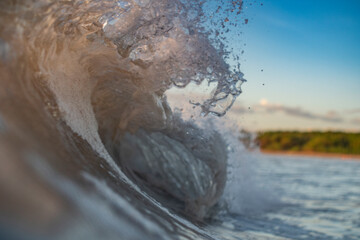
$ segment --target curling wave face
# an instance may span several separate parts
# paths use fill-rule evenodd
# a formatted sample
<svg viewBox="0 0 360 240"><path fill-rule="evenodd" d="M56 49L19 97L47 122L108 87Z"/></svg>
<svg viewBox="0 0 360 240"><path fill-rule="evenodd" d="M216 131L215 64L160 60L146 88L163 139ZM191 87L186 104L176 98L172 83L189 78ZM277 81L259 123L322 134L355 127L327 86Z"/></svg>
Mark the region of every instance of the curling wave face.
<svg viewBox="0 0 360 240"><path fill-rule="evenodd" d="M146 199L133 204L139 209L154 198L162 204L179 213L200 219L214 206L221 195L226 181L226 164L227 154L225 141L212 129L201 129L193 123L183 121L179 115L173 113L166 100L165 91L172 87L185 87L191 82L200 83L204 81L217 83L212 95L206 102L196 103L205 115L209 113L221 116L229 109L241 91L242 72L232 72L224 61L225 50L215 48L204 26L201 3L197 1L175 0L138 0L118 1L110 0L78 1L6 1L0 2L0 70L1 74L0 105L0 144L3 164L25 166L23 172L9 173L8 179L19 178L37 187L39 200L33 195L27 195L21 200L14 195L18 202L2 200L1 207L13 206L9 212L16 224L24 220L29 212L15 208L23 201L36 205L42 202L50 203L49 209L43 209L36 223L50 222L56 226L61 211L70 208L59 192L51 189L49 179L27 169L26 163L37 169L35 162L44 162L58 174L74 181L81 185L84 180L78 180L82 173L91 174L106 181L122 195L134 200L142 196ZM1 192L8 193L9 188L1 188ZM152 211L159 212L154 204ZM48 181L42 182L38 178L44 178ZM14 184L21 190L24 186Z"/></svg>

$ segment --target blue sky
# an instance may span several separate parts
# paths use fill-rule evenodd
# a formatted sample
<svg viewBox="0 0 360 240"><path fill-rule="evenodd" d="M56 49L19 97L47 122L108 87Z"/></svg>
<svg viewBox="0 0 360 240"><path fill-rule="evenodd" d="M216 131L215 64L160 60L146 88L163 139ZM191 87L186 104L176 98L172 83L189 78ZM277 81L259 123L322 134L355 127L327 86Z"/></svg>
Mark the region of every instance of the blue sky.
<svg viewBox="0 0 360 240"><path fill-rule="evenodd" d="M340 1L326 0L244 0L242 15L229 15L229 11L221 12L214 16L214 22L220 22L228 16L230 21L223 22L231 30L225 34L229 46L240 58L241 69L248 81L243 84L243 92L225 118L229 118L237 123L239 127L254 131L265 130L328 130L360 131L360 0L346 0ZM231 0L212 0L205 8L205 12L211 14L220 5L225 9L225 3L231 4ZM234 21L238 22L237 26L229 26ZM199 96L197 92L191 96ZM244 24L247 18L249 23Z"/></svg>
<svg viewBox="0 0 360 240"><path fill-rule="evenodd" d="M243 92L236 104L237 112L229 114L231 118L236 118L240 125L251 130L274 129L337 129L355 131L360 131L360 5L360 1L350 0L341 1L321 0L266 0L264 1L244 1L243 18L249 18L249 23L241 26L242 34L237 38L233 37L230 43L236 51L245 51L241 58L241 67L248 82L243 85Z"/></svg>

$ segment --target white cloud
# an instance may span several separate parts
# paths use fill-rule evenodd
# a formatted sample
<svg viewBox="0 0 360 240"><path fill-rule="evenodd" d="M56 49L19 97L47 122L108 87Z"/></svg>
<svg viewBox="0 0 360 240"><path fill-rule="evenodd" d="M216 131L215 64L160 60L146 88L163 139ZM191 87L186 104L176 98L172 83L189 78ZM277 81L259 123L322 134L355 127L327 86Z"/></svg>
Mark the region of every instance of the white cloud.
<svg viewBox="0 0 360 240"><path fill-rule="evenodd" d="M270 103L265 99L261 99L259 104L255 106L257 110L263 110L269 113L281 112L291 116L308 119L320 120L328 122L343 122L344 120L338 113L334 111L330 111L325 114L314 113L303 109L300 107L295 107L287 106L280 104L276 104Z"/></svg>
<svg viewBox="0 0 360 240"><path fill-rule="evenodd" d="M260 102L261 107L262 106L266 106L268 103L267 99L261 99Z"/></svg>
<svg viewBox="0 0 360 240"><path fill-rule="evenodd" d="M351 122L352 123L358 125L360 125L360 118L354 118L356 119L352 119Z"/></svg>

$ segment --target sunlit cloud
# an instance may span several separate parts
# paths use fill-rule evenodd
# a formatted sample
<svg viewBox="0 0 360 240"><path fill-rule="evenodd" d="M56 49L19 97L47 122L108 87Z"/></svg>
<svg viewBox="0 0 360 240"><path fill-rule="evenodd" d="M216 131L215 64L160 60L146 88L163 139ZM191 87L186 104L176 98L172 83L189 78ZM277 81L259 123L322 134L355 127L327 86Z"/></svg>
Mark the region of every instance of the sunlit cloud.
<svg viewBox="0 0 360 240"><path fill-rule="evenodd" d="M347 114L360 114L360 108L354 108L356 109L351 109L346 111Z"/></svg>
<svg viewBox="0 0 360 240"><path fill-rule="evenodd" d="M311 112L303 109L299 107L295 107L287 106L280 104L276 104L270 103L265 99L261 99L260 102L256 107L257 110L264 110L269 113L281 112L288 115L301 118L308 119L316 120L320 120L328 122L344 122L344 120L338 113L334 111L330 111L325 114L320 114Z"/></svg>
<svg viewBox="0 0 360 240"><path fill-rule="evenodd" d="M274 103L270 102L266 98L262 98L257 104L249 106L243 104L245 103L238 102L229 110L228 114L234 117L251 114L254 118L258 114L265 113L269 114L282 113L290 117L295 117L300 119L317 120L329 123L337 124L341 123L343 124L360 125L360 118L355 115L356 118L351 119L351 115L360 113L360 109L353 109L345 111L331 111L319 113L307 110L302 107L297 107ZM197 93L190 96L186 96L182 94L172 94L168 95L168 99L172 106L183 110L182 113L185 114L188 112L193 115L194 113L193 105L189 103L189 99L206 99L206 95L204 94ZM262 114L262 118L264 117Z"/></svg>
<svg viewBox="0 0 360 240"><path fill-rule="evenodd" d="M269 102L265 99L261 99L260 102L261 107L262 106L266 106L268 103Z"/></svg>
<svg viewBox="0 0 360 240"><path fill-rule="evenodd" d="M356 119L352 119L351 122L352 123L358 125L360 125L360 118L354 118Z"/></svg>

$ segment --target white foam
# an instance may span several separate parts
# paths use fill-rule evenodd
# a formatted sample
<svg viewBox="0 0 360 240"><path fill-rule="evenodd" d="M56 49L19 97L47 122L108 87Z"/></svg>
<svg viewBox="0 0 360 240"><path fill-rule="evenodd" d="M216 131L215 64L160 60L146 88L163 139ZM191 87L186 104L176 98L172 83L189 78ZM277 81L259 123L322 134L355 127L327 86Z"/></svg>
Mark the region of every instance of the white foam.
<svg viewBox="0 0 360 240"><path fill-rule="evenodd" d="M223 201L225 201L229 211L238 214L253 214L265 212L279 204L280 200L276 194L272 183L263 180L258 170L261 163L259 155L246 149L243 144L239 141L240 131L236 126L233 126L221 131L224 137L229 144L228 167L228 178L223 197Z"/></svg>

